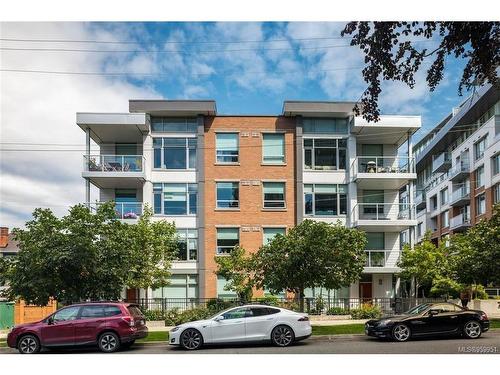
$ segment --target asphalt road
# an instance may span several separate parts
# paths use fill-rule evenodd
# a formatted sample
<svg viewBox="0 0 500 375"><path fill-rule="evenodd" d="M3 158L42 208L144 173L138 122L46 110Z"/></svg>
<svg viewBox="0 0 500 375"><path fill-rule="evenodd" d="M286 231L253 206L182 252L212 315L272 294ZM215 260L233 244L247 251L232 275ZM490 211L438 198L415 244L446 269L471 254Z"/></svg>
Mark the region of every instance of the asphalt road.
<svg viewBox="0 0 500 375"><path fill-rule="evenodd" d="M313 337L287 348L279 348L268 345L234 346L212 346L193 352L169 346L165 343L152 343L138 344L127 350L120 351L121 354L204 354L322 354L443 354L492 353L500 354L500 329L485 333L480 339L470 340L462 338L418 339L403 343L383 341L361 335L354 335L350 336L344 335ZM42 353L100 353L95 350L86 349L82 350L71 350L45 351ZM0 353L17 353L17 351L9 348L0 348Z"/></svg>

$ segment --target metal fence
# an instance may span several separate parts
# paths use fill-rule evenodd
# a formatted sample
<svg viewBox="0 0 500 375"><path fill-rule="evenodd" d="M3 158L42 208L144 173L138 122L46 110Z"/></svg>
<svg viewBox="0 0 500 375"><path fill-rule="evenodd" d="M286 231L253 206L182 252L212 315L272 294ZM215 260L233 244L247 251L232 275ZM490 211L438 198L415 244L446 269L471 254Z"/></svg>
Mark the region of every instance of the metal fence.
<svg viewBox="0 0 500 375"><path fill-rule="evenodd" d="M304 311L312 315L319 315L323 314L332 315L337 315L348 314L351 310L361 308L365 306L378 306L386 314L398 314L408 310L418 304L430 302L444 302L444 298L332 298L304 298ZM257 303L287 308L298 312L300 308L299 300L292 298L283 298L265 297L244 301L234 298L157 298L126 300L126 302L134 303L138 304L143 311L151 310L164 312L175 309L183 311L199 307L211 308L212 310L216 311L246 303Z"/></svg>

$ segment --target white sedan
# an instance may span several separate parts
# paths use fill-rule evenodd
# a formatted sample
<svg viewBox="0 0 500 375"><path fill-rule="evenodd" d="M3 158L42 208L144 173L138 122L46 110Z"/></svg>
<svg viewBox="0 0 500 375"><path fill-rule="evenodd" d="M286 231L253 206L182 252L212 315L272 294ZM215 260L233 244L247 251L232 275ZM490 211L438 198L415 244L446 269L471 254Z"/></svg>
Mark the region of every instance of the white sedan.
<svg viewBox="0 0 500 375"><path fill-rule="evenodd" d="M297 313L286 309L262 305L247 305L224 310L205 320L201 320L185 323L175 327L169 332L169 344L174 345L179 345L188 350L196 350L206 344L261 342L269 341L277 346L286 347L299 340L305 339L311 335L312 329L307 314Z"/></svg>

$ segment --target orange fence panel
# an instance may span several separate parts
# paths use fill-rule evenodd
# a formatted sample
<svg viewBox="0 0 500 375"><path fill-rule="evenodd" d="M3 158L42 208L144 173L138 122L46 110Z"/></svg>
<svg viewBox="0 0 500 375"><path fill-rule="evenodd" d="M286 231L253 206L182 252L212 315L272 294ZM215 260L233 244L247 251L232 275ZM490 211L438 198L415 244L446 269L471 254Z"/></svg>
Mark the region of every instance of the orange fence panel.
<svg viewBox="0 0 500 375"><path fill-rule="evenodd" d="M24 300L20 300L16 302L14 309L14 320L16 325L26 323L38 321L44 318L57 310L57 302L54 300L50 300L48 304L44 306L27 305Z"/></svg>

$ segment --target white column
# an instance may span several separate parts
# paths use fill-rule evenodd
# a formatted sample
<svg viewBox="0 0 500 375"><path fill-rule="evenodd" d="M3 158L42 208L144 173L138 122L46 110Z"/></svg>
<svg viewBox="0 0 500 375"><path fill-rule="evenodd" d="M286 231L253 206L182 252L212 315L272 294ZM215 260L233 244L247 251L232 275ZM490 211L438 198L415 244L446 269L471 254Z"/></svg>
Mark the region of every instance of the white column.
<svg viewBox="0 0 500 375"><path fill-rule="evenodd" d="M86 132L86 163L88 163L90 159L90 128L87 127ZM89 203L90 201L90 181L89 179L85 179L85 202Z"/></svg>

